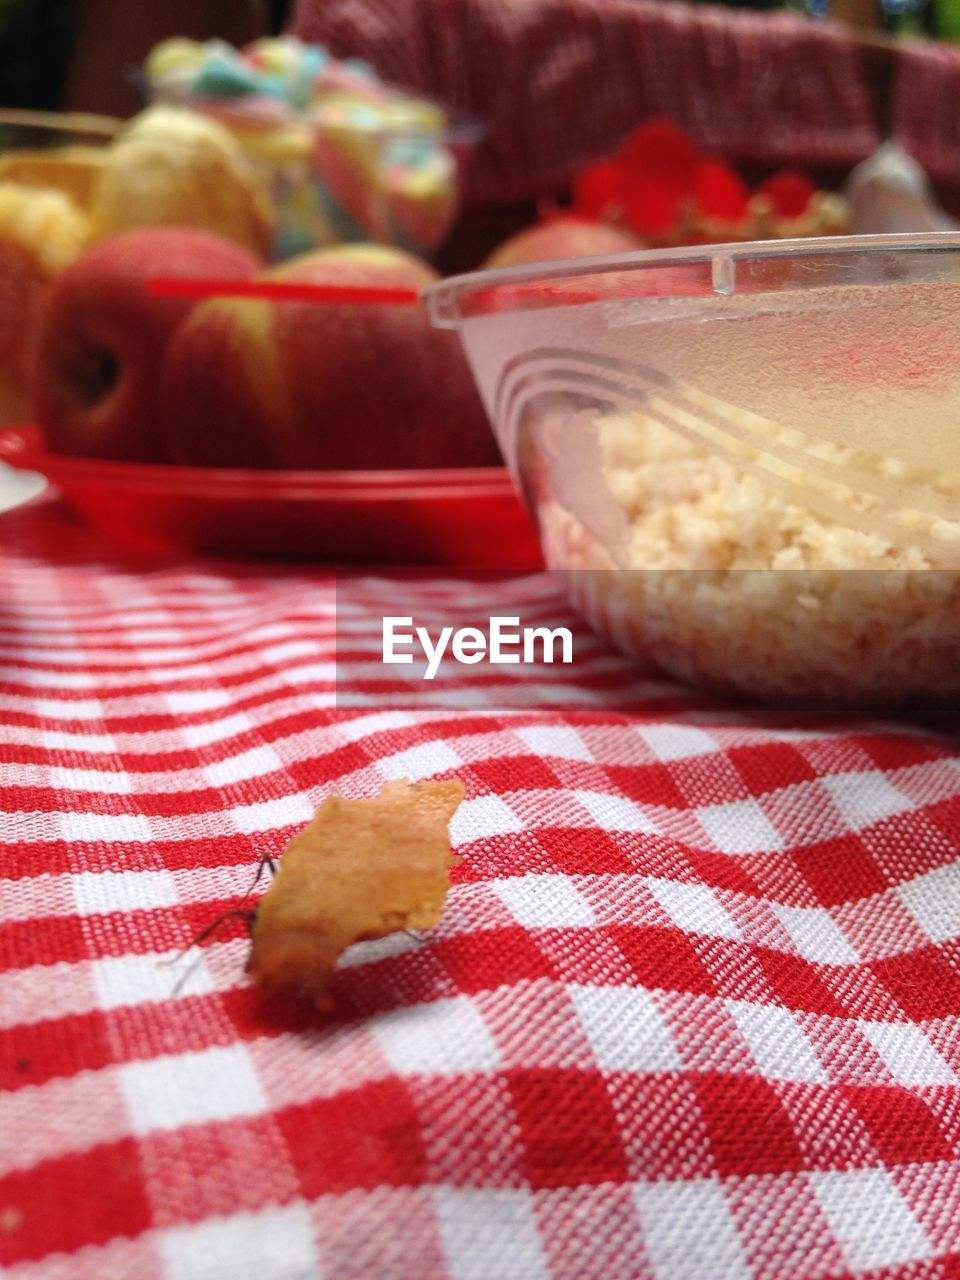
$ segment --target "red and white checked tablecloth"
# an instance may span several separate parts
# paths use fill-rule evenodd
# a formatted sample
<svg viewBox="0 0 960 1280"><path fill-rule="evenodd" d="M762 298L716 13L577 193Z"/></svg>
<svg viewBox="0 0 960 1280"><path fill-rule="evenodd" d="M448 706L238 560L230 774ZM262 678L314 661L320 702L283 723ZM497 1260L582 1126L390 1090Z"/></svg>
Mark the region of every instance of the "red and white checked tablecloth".
<svg viewBox="0 0 960 1280"><path fill-rule="evenodd" d="M706 1280L960 1276L960 741L910 724L794 719L712 701L641 674L599 646L597 660L617 676L573 711L337 710L331 707L335 591L327 572L208 561L146 567L125 561L46 502L0 522L0 650L3 667L0 948L0 1270L12 1280L273 1280L402 1277ZM248 888L256 860L280 849L330 790L369 795L388 779L456 776L467 786L452 832L462 859L441 925L420 940L404 935L354 949L344 960L339 1014L322 1020L293 1003L265 1001L245 980L243 932L230 926L195 950L195 967L165 962ZM371 617L383 606L384 580L369 579ZM468 587L431 584L431 601ZM404 605L417 611L416 585L406 584Z"/></svg>

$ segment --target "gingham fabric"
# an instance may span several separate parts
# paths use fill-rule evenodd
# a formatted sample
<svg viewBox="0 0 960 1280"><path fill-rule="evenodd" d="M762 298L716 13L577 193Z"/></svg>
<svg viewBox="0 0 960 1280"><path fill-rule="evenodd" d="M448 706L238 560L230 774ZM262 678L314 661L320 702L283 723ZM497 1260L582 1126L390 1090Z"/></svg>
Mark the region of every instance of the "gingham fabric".
<svg viewBox="0 0 960 1280"><path fill-rule="evenodd" d="M914 40L899 41L892 82L891 105L891 134L923 167L933 180L952 186L960 184L960 50L950 45Z"/></svg>
<svg viewBox="0 0 960 1280"><path fill-rule="evenodd" d="M587 660L607 673L576 710L504 711L332 707L336 590L327 571L210 561L152 565L125 560L46 502L0 522L0 651L3 667L0 959L0 1270L13 1280L278 1280L419 1277L460 1280L703 1280L960 1277L960 739L911 724L790 717L716 702L635 669L599 643ZM322 1019L294 1002L263 999L242 974L247 942L235 921L174 964L178 951L247 890L259 857L280 851L326 794L370 795L387 779L454 776L467 786L452 834L462 860L439 928L357 947L343 958L338 1013ZM352 633L380 621L386 578L352 583ZM402 590L412 612L461 601L470 584L451 580Z"/></svg>
<svg viewBox="0 0 960 1280"><path fill-rule="evenodd" d="M652 0L403 0L296 0L292 28L300 36L325 43L338 55L366 57L383 77L425 93L478 117L489 130L469 171L470 197L481 202L519 200L550 194L563 187L584 164L613 149L635 124L649 117L666 116L687 129L702 147L732 160L770 165L849 166L866 157L879 142L861 56L851 31L840 24L816 23L786 12L758 13Z"/></svg>

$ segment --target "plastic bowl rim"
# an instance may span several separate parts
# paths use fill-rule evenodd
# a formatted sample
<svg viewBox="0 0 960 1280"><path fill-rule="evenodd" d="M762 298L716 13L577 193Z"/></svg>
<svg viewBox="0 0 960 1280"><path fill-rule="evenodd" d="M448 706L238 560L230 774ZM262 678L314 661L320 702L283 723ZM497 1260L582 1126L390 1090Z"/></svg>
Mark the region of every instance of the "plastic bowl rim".
<svg viewBox="0 0 960 1280"><path fill-rule="evenodd" d="M439 327L456 327L460 319L456 306L460 298L478 290L486 290L504 285L547 282L641 268L730 261L816 256L828 253L851 254L857 253L874 254L895 251L921 252L934 251L960 251L960 235L958 231L819 236L777 240L736 241L652 249L640 249L617 253L556 260L464 273L439 280L421 289L421 298L427 305L433 323ZM565 305L562 296L558 296L556 305Z"/></svg>

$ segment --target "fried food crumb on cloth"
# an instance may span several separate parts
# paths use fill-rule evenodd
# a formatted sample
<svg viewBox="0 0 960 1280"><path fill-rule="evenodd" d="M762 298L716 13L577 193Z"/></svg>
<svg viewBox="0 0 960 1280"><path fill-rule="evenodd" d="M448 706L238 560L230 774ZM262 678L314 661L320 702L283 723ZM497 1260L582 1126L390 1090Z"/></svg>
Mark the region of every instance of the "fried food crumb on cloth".
<svg viewBox="0 0 960 1280"><path fill-rule="evenodd" d="M463 783L454 779L441 782L388 782L376 797L352 800L335 795L326 798L307 827L290 842L282 856L272 885L259 901L252 930L252 945L246 971L266 990L290 990L307 997L320 1012L334 1007L330 990L338 956L355 942L380 938L396 931L431 927L439 921L449 883L449 870L461 861L450 849L449 824L464 795Z"/></svg>

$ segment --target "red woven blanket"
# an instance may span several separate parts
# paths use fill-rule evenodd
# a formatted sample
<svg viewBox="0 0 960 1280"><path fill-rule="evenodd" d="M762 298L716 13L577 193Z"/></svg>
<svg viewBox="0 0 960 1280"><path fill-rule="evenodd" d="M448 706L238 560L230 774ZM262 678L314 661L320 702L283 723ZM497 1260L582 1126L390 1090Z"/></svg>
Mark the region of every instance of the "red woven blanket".
<svg viewBox="0 0 960 1280"><path fill-rule="evenodd" d="M480 118L489 130L470 173L472 197L481 201L519 200L551 193L568 183L582 165L611 150L636 123L649 117L667 116L688 130L701 147L731 159L772 165L853 165L879 143L859 51L849 30L840 25L818 24L788 13L756 13L651 0L384 0L297 0L292 27L301 37L325 43L336 55L366 57L383 77L432 96Z"/></svg>

